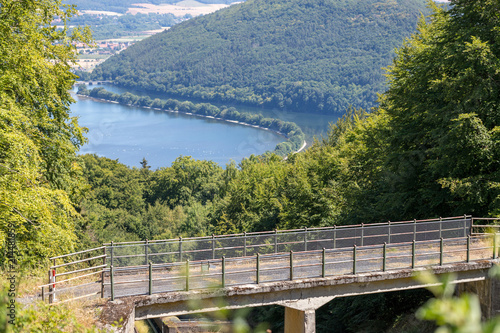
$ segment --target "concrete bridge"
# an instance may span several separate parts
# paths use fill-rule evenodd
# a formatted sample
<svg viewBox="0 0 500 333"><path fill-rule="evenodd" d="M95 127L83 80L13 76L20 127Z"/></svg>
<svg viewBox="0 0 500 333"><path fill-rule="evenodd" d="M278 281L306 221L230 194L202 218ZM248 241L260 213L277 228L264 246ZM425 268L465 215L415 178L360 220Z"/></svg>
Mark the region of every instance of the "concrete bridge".
<svg viewBox="0 0 500 333"><path fill-rule="evenodd" d="M496 301L499 291L497 282L488 278L488 271L497 261L497 235L485 233L485 226L476 225L477 219L467 216L441 219L396 222L325 228L305 229L170 240L106 244L102 247L54 258L54 264L49 271L49 284L42 286L42 297L50 302L60 302L97 295L110 298L103 311L103 321L110 323L123 321L122 332L132 332L134 320L214 311L223 308L232 309L276 304L285 307L285 332L315 332L315 310L337 297L341 297L427 287L412 277L416 271L431 269L436 274L455 273L455 281L481 296L482 311L488 316L496 314L500 309Z"/></svg>

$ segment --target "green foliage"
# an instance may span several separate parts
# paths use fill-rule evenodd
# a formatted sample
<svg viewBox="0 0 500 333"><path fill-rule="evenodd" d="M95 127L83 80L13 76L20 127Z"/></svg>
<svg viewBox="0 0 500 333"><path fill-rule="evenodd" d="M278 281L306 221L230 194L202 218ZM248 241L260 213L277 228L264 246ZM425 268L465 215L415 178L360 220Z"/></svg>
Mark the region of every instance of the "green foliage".
<svg viewBox="0 0 500 333"><path fill-rule="evenodd" d="M38 333L51 332L57 333L68 332L96 333L101 331L87 321L82 325L82 318L78 317L73 308L65 304L53 306L43 302L39 302L27 305L19 302L12 303L13 298L8 297L8 288L1 287L0 292L0 306L2 310L0 313L0 332L6 333L29 332L34 332ZM8 306L15 307L15 312L11 313L8 309Z"/></svg>
<svg viewBox="0 0 500 333"><path fill-rule="evenodd" d="M249 0L244 2L202 17L192 19L175 26L171 29L140 42L108 60L93 71L96 78L111 79L120 85L222 103L235 102L253 105L263 105L288 110L324 113L343 112L350 104L368 109L375 105L376 94L385 90L382 67L389 65L395 47L414 30L420 12L425 11L424 0L406 0L394 1L362 0L326 1L308 0L281 0L275 1Z"/></svg>
<svg viewBox="0 0 500 333"><path fill-rule="evenodd" d="M78 126L77 119L69 115L69 105L72 101L69 91L76 77L69 71L69 64L76 59L72 42L89 41L88 31L76 29L73 35L68 36L66 28L60 31L50 24L56 15L66 22L75 12L73 7L62 9L60 1L54 0L34 1L0 1L0 107L0 263L4 264L6 234L14 231L16 238L16 252L23 263L35 263L62 250L67 251L73 248L75 239L71 217L75 214L72 204L81 197L82 186L79 167L75 159L75 153L84 141L84 129Z"/></svg>
<svg viewBox="0 0 500 333"><path fill-rule="evenodd" d="M416 314L419 319L434 321L439 326L435 333L492 333L500 331L500 317L493 318L485 322L482 321L481 310L479 299L477 295L465 293L459 296L453 296L455 285L451 283L454 279L453 275L448 275L439 280L431 273L425 272L417 277L421 282L435 285L429 288L433 293L436 298L431 299L419 309Z"/></svg>

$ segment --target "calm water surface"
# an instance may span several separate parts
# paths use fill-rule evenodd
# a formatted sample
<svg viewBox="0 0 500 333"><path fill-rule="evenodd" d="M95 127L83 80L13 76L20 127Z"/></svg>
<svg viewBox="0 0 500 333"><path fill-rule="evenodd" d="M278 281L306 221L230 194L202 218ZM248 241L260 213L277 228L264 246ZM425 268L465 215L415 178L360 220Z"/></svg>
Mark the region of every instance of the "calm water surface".
<svg viewBox="0 0 500 333"><path fill-rule="evenodd" d="M238 162L243 158L255 154L261 154L269 150L273 151L277 144L285 140L285 138L269 131L246 126L199 117L127 106L111 103L96 101L92 99L74 95L76 103L72 105L71 110L74 115L78 116L80 125L89 128L87 136L89 142L80 149L81 154L92 153L114 159L129 166L135 166L139 167L143 157L147 159L149 164L154 168L170 166L173 161L181 155L190 156L196 159L212 160L223 166L231 160Z"/></svg>

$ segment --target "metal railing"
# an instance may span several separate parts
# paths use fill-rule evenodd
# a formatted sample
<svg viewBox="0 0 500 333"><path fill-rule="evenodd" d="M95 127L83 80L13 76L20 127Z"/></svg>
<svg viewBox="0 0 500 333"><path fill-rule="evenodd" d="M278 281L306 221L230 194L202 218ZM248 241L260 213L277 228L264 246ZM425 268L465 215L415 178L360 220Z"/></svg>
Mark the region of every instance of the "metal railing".
<svg viewBox="0 0 500 333"><path fill-rule="evenodd" d="M234 258L223 257L219 259L158 264L151 263L134 267L111 267L105 271L109 272L109 280L105 283L106 295L113 300L118 297L141 295L170 292L195 290L271 282L288 281L309 278L318 278L365 273L373 273L457 263L463 263L478 260L498 258L498 234L456 238L407 242L403 243L360 246L354 245L350 248L330 249L272 254L258 254L254 256Z"/></svg>
<svg viewBox="0 0 500 333"><path fill-rule="evenodd" d="M115 267L123 267L141 265L149 263L183 262L188 259L192 261L206 260L224 257L243 257L259 254L267 254L294 251L294 252L324 249L331 249L387 243L388 244L444 238L466 237L470 232L472 217L465 215L460 217L367 224L339 226L320 228L308 228L283 231L279 230L206 237L184 238L164 240L156 240L136 242L106 243L107 262Z"/></svg>
<svg viewBox="0 0 500 333"><path fill-rule="evenodd" d="M99 294L104 298L104 277L106 265L106 246L95 248L50 258L53 264L48 271L48 284L40 286L41 290L41 298L44 302L47 299L49 303L64 302L77 299L86 298ZM92 290L95 285L99 285L99 291ZM58 295L62 296L61 300L56 298L56 290ZM59 263L57 262L65 260L65 262Z"/></svg>
<svg viewBox="0 0 500 333"><path fill-rule="evenodd" d="M480 232L472 233L473 229L483 231L484 226L475 225L475 221L483 220L466 215L459 217L330 227L326 228L307 228L294 230L248 233L230 235L155 241L112 243L97 248L52 258L53 263L49 271L49 283L42 286L42 298L52 303L95 296L115 298L125 296L163 292L276 281L300 278L309 278L385 270L403 268L420 267L428 264L422 260L428 257L429 265L448 263L454 253L460 252L462 256L457 262L481 259L496 258L496 242L491 237ZM483 245L488 238L493 245ZM429 253L421 253L427 248Z"/></svg>

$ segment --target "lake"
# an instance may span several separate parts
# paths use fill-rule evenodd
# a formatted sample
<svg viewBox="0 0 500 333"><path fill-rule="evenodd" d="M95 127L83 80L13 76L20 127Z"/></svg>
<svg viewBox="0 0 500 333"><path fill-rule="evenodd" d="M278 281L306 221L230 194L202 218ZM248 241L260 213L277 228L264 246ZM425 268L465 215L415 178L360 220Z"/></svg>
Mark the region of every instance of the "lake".
<svg viewBox="0 0 500 333"><path fill-rule="evenodd" d="M86 136L89 142L80 149L81 154L92 153L114 159L129 166L140 167L140 162L144 157L153 169L170 166L179 155L190 156L196 159L212 160L223 167L233 159L236 163L253 154L257 155L269 151L273 151L276 145L287 139L274 132L212 119L175 113L128 106L105 102L74 94L76 102L71 107L72 114L79 117L79 124L90 129ZM261 113L265 116L295 122L301 127L311 141L311 136L325 134L329 123L339 117L312 115L297 113L286 113L250 107L236 107L240 111ZM103 85L107 90L121 94L127 90L111 85Z"/></svg>

